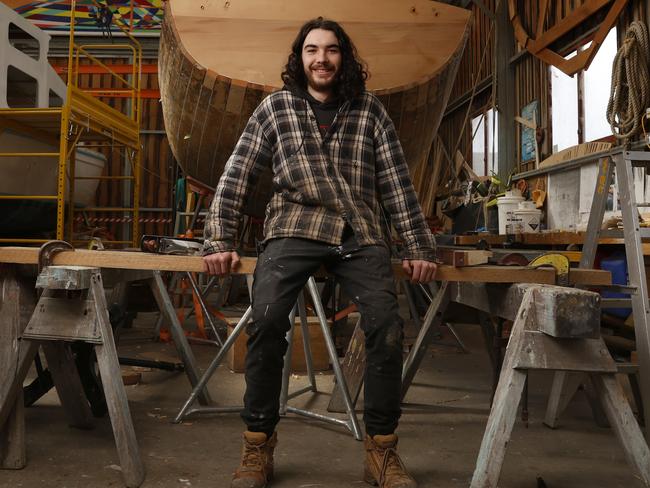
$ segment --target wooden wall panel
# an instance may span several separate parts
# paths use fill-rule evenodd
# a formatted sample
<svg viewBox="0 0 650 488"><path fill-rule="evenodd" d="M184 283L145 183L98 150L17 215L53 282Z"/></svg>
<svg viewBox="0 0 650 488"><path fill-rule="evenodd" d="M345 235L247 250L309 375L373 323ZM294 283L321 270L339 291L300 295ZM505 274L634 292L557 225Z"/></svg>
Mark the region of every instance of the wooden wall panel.
<svg viewBox="0 0 650 488"><path fill-rule="evenodd" d="M471 90L476 79L480 82L485 80L491 76L494 53L493 46L494 48L493 36L489 36L491 21L487 14L479 7L475 3L472 6L472 25L468 42L461 60L455 84L451 94L450 103ZM483 3L490 12L494 12L496 6L497 0L483 0ZM481 57L487 46L487 52L481 68Z"/></svg>

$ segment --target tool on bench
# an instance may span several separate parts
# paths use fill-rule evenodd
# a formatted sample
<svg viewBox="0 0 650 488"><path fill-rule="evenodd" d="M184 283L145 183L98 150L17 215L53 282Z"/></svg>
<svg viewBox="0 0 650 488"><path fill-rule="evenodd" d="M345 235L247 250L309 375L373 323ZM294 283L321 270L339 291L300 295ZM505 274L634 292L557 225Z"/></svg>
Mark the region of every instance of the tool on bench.
<svg viewBox="0 0 650 488"><path fill-rule="evenodd" d="M535 258L527 265L534 268L545 267L553 267L556 272L556 285L561 286L569 286L569 273L570 265L569 260L565 255L556 253L546 253Z"/></svg>
<svg viewBox="0 0 650 488"><path fill-rule="evenodd" d="M202 251L203 245L202 241L195 239L149 235L143 235L141 239L141 250L145 252L173 255L191 255L198 254Z"/></svg>
<svg viewBox="0 0 650 488"><path fill-rule="evenodd" d="M146 252L169 255L195 255L200 254L203 248L203 242L196 239L150 235L143 235L141 239L141 250ZM222 346L223 342L212 319L212 315L216 316L219 321L227 324L225 317L217 311L211 310L205 302L205 297L209 289L216 283L215 279L210 280L205 290L201 291L195 277L191 272L185 272L186 277L191 286L197 321L199 331L201 340L207 340L203 318L207 319L207 321L214 335L216 344ZM176 286L176 282L172 282L172 289Z"/></svg>

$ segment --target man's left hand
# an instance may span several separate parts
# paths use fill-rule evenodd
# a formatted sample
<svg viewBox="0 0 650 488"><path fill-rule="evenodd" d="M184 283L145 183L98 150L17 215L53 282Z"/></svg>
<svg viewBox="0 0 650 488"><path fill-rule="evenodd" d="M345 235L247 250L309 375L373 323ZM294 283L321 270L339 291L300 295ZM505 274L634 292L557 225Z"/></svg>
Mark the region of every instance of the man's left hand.
<svg viewBox="0 0 650 488"><path fill-rule="evenodd" d="M436 263L423 260L410 260L406 259L402 261L402 266L406 274L410 277L410 281L414 283L428 283L434 279L437 268Z"/></svg>

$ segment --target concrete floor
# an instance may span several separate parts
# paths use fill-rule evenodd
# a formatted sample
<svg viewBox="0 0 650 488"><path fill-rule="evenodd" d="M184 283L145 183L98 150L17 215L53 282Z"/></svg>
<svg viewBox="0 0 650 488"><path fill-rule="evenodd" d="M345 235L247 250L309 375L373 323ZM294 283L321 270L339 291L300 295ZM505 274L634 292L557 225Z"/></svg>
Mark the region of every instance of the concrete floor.
<svg viewBox="0 0 650 488"><path fill-rule="evenodd" d="M399 432L402 458L422 487L456 488L469 486L487 417L491 383L490 368L478 326L462 326L459 331L472 352L464 355L454 348L436 346L428 355L407 397ZM170 423L191 390L184 373L143 371L141 384L126 387L141 452L147 473L143 488L166 487L197 487L226 488L239 457L243 425L236 413L191 419L178 425ZM531 374L530 420L528 428L518 419L508 450L499 486L505 488L536 488L540 476L548 488L626 488L643 485L632 474L612 432L595 426L584 397L579 395L562 418L560 429L552 431L541 424L550 382L547 374ZM27 410L28 466L20 471L0 471L0 487L54 487L58 488L123 486L108 418L98 420L95 430L82 431L69 428L53 391ZM289 415L279 426L279 444L276 450L276 480L272 486L280 488L331 488L368 486L361 480L362 445L342 428ZM243 377L221 366L209 385L214 400L225 405L240 404L243 391ZM125 335L119 347L121 355L163 359L175 358L174 346L135 339L131 333ZM324 411L330 396L307 394L291 402L295 405ZM216 352L211 346L192 346L201 364L204 368ZM322 391L332 391L332 375L322 374L317 378ZM304 384L305 377L293 377L292 389Z"/></svg>

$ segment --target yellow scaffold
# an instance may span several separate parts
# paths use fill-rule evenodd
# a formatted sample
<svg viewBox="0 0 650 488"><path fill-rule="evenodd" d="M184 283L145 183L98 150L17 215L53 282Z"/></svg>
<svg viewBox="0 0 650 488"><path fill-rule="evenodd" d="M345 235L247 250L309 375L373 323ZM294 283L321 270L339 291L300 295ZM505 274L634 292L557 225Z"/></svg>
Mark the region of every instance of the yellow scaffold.
<svg viewBox="0 0 650 488"><path fill-rule="evenodd" d="M128 239L103 241L104 244L138 247L139 243L138 221L141 177L140 173L141 161L140 127L141 117L140 95L142 51L140 44L121 20L114 18L113 23L124 33L126 42L122 44L94 44L80 45L75 42L75 22L76 0L71 1L71 10L66 99L61 107L51 108L14 108L0 109L0 129L7 128L14 132L34 138L59 148L59 152L0 152L0 157L58 157L57 193L50 195L0 195L1 200L56 200L56 222L55 237L77 244L84 243L73 236L73 228L76 213L83 212L107 213L115 220L131 226L125 233ZM122 181L128 190L124 199L131 202L123 206L74 208L75 182L82 179L111 180ZM75 176L75 153L78 148L111 148L111 154L119 153L123 155L122 174L113 174L109 160L102 176ZM89 63L102 68L111 78L109 85L120 88L85 88L79 86L80 65ZM101 52L122 50L133 60L130 74L120 75L99 59ZM98 97L119 97L127 100L125 111L120 111L101 101ZM29 243L40 243L49 240L16 237L0 238L0 242ZM93 0L94 6L101 7Z"/></svg>

